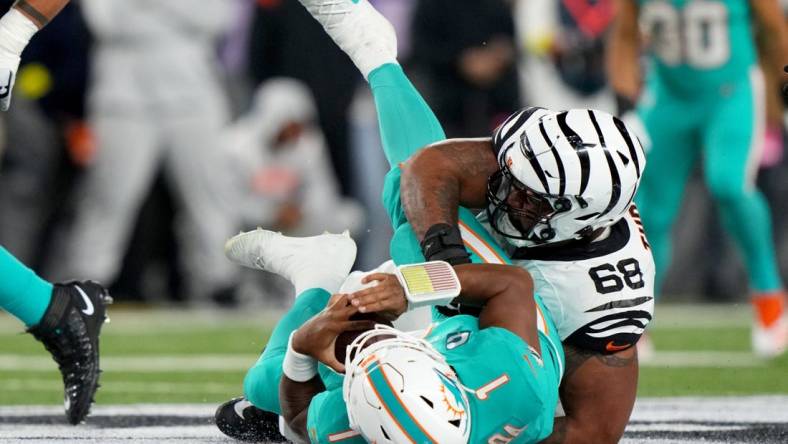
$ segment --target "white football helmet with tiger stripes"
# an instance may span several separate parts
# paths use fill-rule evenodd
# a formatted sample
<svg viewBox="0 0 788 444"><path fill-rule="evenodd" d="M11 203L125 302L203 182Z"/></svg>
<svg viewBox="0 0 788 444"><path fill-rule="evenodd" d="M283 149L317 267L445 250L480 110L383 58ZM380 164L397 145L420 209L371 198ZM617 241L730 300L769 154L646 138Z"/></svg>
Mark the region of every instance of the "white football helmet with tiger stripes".
<svg viewBox="0 0 788 444"><path fill-rule="evenodd" d="M444 357L426 340L387 326L377 325L375 329L362 333L350 344L346 357L346 370L343 387L343 395L351 428L361 433L367 442L379 443L468 443L471 431L471 408L464 387Z"/></svg>
<svg viewBox="0 0 788 444"><path fill-rule="evenodd" d="M509 117L493 134L493 145L497 152L500 171L489 178L487 216L493 229L517 247L535 246L588 237L598 229L612 225L625 215L635 195L646 161L642 146L635 134L623 121L606 112L587 109L575 109L560 112L534 107L521 110Z"/></svg>

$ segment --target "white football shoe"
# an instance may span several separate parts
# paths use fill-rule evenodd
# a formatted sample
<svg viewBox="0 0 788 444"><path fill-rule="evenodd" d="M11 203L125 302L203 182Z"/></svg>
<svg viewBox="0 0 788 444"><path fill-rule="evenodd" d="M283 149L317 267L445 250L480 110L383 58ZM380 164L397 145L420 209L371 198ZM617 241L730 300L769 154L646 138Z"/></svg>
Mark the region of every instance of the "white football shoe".
<svg viewBox="0 0 788 444"><path fill-rule="evenodd" d="M397 63L397 43L395 30L389 21L384 17L366 0L298 0L323 27L332 39L351 59L366 79L375 68L387 63Z"/></svg>
<svg viewBox="0 0 788 444"><path fill-rule="evenodd" d="M757 312L755 318L752 325L752 350L759 358L773 358L781 355L788 350L788 315L784 310L785 299L781 304L773 303L778 309L773 310L773 316L780 316L773 320L769 319L768 326ZM777 292L776 295L766 295L772 298L785 298L784 292ZM757 294L755 298L760 297Z"/></svg>
<svg viewBox="0 0 788 444"><path fill-rule="evenodd" d="M784 314L781 318L769 327L765 327L756 322L753 326L752 331L752 342L753 352L758 356L762 358L773 358L781 355L788 350L788 322Z"/></svg>
<svg viewBox="0 0 788 444"><path fill-rule="evenodd" d="M296 295L310 288L322 288L334 294L346 278L354 263L357 251L356 243L347 232L340 234L325 233L319 236L305 237L291 237L275 232L259 228L252 231L241 233L228 240L225 245L225 254L232 262L250 268L276 273L291 281L296 289Z"/></svg>

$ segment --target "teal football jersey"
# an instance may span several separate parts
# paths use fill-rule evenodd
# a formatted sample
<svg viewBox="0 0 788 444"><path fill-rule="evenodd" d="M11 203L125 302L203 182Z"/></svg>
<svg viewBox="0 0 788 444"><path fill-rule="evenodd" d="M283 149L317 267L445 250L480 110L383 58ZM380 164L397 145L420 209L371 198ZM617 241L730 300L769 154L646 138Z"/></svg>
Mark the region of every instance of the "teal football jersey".
<svg viewBox="0 0 788 444"><path fill-rule="evenodd" d="M652 64L650 74L666 84L670 89L679 93L689 95L711 91L718 91L728 83L737 81L747 76L750 69L757 59L751 20L750 0L638 0L640 21L646 32Z"/></svg>
<svg viewBox="0 0 788 444"><path fill-rule="evenodd" d="M444 356L457 374L462 384L471 391L467 396L470 404L471 436L469 442L516 443L533 443L543 440L552 432L553 421L558 399L558 390L564 366L564 357L559 336L551 320L543 316L544 308L540 308L537 319L540 336L541 353L537 353L516 335L502 328L479 329L478 318L466 315L456 316L433 325L425 338ZM341 387L321 393L313 399L308 411L308 429L313 443L363 443L363 439L349 427Z"/></svg>

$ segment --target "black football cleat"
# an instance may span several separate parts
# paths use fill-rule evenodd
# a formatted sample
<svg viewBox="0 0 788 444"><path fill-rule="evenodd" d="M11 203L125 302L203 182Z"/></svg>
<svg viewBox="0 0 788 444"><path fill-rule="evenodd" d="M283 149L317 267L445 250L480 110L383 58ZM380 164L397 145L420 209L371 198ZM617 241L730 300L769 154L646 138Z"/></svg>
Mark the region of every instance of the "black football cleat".
<svg viewBox="0 0 788 444"><path fill-rule="evenodd" d="M219 406L215 414L215 422L220 431L226 435L237 440L252 442L281 443L287 442L286 438L279 433L279 415L262 410L252 405L249 401L242 397L238 397L230 400Z"/></svg>
<svg viewBox="0 0 788 444"><path fill-rule="evenodd" d="M50 304L39 324L28 330L37 340L41 341L58 364L64 382L64 400L66 415L69 422L75 425L83 421L88 414L96 392L99 386L98 382L101 371L99 365L99 336L102 325L107 319L105 306L112 303L112 299L105 288L93 281L74 282L55 285Z"/></svg>

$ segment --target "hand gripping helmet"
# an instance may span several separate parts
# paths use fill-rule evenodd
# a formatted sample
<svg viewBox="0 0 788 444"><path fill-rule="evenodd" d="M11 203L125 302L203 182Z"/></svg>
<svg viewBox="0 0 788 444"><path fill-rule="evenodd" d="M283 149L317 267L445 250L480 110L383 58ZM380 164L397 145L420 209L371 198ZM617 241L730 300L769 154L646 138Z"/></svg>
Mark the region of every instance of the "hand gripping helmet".
<svg viewBox="0 0 788 444"><path fill-rule="evenodd" d="M620 220L628 210L636 192L645 163L645 155L639 139L623 121L603 111L580 109L556 112L540 108L526 108L508 118L493 134L493 145L497 151L500 170L489 178L487 197L487 216L493 229L518 248L549 244L574 239L586 238L599 228L610 226Z"/></svg>
<svg viewBox="0 0 788 444"><path fill-rule="evenodd" d="M471 412L465 389L443 356L432 347L427 341L386 326L380 325L358 336L348 348L343 393L351 428L359 432L368 442L381 443L414 443L455 444L466 443L470 440Z"/></svg>

